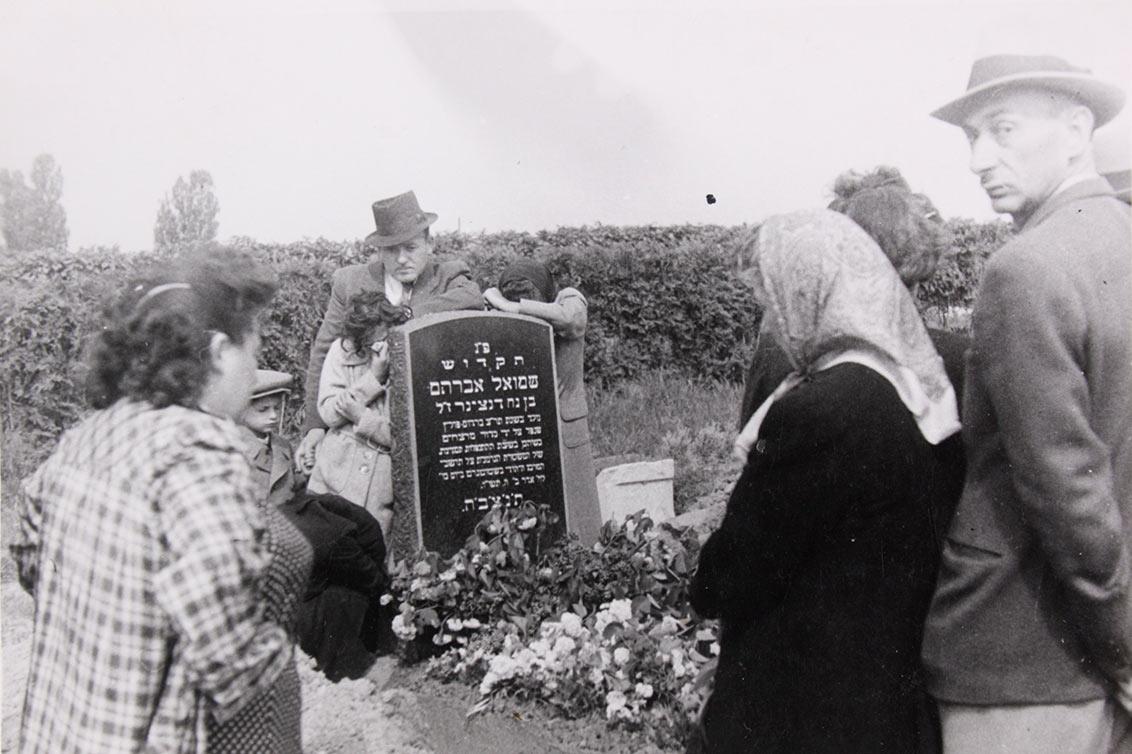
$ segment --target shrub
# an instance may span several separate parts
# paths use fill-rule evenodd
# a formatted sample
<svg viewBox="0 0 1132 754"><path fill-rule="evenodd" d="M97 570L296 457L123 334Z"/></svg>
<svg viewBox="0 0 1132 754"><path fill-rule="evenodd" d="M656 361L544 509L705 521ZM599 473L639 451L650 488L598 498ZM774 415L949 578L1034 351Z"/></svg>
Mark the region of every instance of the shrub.
<svg viewBox="0 0 1132 754"><path fill-rule="evenodd" d="M585 352L587 381L602 388L662 367L689 378L740 381L753 346L759 315L749 292L735 279L733 242L745 229L714 226L599 227L567 228L536 233L444 234L437 237L437 253L465 257L483 287L494 283L503 267L517 256L536 256L545 260L562 284L579 287L590 300L590 321ZM0 259L0 316L3 322L3 343L0 347L0 398L4 403L4 432L23 431L43 440L45 452L56 435L80 416L83 404L83 344L95 327L102 297L161 256L150 253L126 254L112 247L79 252L31 252ZM302 381L309 347L324 310L332 270L365 259L366 253L359 242L334 242L319 238L280 246L237 237L232 243L270 261L281 274L281 288L265 325L262 363L297 376L290 430L296 430L302 414ZM1007 225L952 221L959 251L920 293L927 306L945 312L969 304L977 278L990 251L1010 234Z"/></svg>

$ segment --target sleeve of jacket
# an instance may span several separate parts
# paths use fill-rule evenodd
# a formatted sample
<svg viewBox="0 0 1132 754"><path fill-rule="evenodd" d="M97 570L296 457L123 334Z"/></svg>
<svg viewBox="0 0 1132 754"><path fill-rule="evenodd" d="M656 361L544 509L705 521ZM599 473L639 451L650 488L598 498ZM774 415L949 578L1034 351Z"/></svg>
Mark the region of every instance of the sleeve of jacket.
<svg viewBox="0 0 1132 754"><path fill-rule="evenodd" d="M359 404L348 383L343 365L345 352L340 339L332 343L323 362L321 375L318 385L315 404L323 426L334 427L355 423L365 406Z"/></svg>
<svg viewBox="0 0 1132 754"><path fill-rule="evenodd" d="M319 383L321 378L323 364L329 349L334 340L342 335L342 328L346 311L347 295L344 269L338 269L333 275L329 302L316 336L311 346L305 382L305 415L302 429L304 433L313 428L324 428L326 425L320 415L317 403Z"/></svg>
<svg viewBox="0 0 1132 754"><path fill-rule="evenodd" d="M198 688L212 702L214 716L223 722L275 680L291 657L291 644L284 629L264 618L258 585L271 556L262 543L265 525L247 463L236 446L224 447L199 437L193 438L155 479L154 499L161 501L160 524L168 550L168 562L154 576L154 591L159 605L166 612L177 635L177 646Z"/></svg>
<svg viewBox="0 0 1132 754"><path fill-rule="evenodd" d="M437 288L433 294L412 304L414 316L454 310L483 310L484 304L481 291L472 277L469 267L461 260L447 260L438 264L436 272L438 279Z"/></svg>
<svg viewBox="0 0 1132 754"><path fill-rule="evenodd" d="M518 303L520 313L542 319L550 324L557 335L571 340L584 337L588 316L588 304L582 293L573 288L567 288L560 292L554 302L545 302L523 299Z"/></svg>
<svg viewBox="0 0 1132 754"><path fill-rule="evenodd" d="M1110 450L1090 424L1090 390L1082 367L1089 332L1085 300L1062 269L1016 256L993 260L986 271L973 316L974 348L972 358L975 377L985 386L995 413L1023 519L1029 524L1050 566L1073 603L1070 615L1099 668L1115 680L1132 676L1132 563L1120 509L1116 501Z"/></svg>

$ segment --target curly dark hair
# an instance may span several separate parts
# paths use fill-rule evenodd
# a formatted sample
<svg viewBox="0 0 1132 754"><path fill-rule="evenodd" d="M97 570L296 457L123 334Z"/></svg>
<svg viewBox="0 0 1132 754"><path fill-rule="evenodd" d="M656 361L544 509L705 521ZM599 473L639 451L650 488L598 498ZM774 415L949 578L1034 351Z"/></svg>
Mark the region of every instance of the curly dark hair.
<svg viewBox="0 0 1132 754"><path fill-rule="evenodd" d="M213 332L222 332L239 345L258 328L258 317L274 295L278 283L274 272L242 251L210 244L185 253L182 257L155 266L146 274L130 281L124 291L104 307L102 329L92 343L89 359L91 367L87 398L95 408L105 408L123 397L148 402L159 408L171 405L195 406L212 370L209 347Z"/></svg>
<svg viewBox="0 0 1132 754"><path fill-rule="evenodd" d="M408 312L403 307L392 304L381 291L365 291L352 296L347 303L347 309L342 328L343 336L352 342L356 350L361 350L369 345L367 339L379 324L390 328L403 323L409 319Z"/></svg>
<svg viewBox="0 0 1132 754"><path fill-rule="evenodd" d="M827 207L851 218L873 238L890 260L905 284L909 285L929 279L934 274L942 254L950 240L938 212L929 198L912 190L897 168L881 166L865 174L849 171L838 176L833 187L835 198Z"/></svg>

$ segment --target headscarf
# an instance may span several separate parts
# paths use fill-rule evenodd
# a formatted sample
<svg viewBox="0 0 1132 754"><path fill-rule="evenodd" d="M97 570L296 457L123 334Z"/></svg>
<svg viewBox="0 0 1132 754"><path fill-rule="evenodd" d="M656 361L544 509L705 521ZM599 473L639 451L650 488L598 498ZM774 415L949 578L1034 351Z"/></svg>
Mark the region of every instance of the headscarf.
<svg viewBox="0 0 1132 754"><path fill-rule="evenodd" d="M522 258L511 263L501 274L498 287L502 292L509 284L521 281L529 281L541 294L545 302L554 302L558 293L556 282L546 265L541 262L527 258Z"/></svg>
<svg viewBox="0 0 1132 754"><path fill-rule="evenodd" d="M764 320L795 368L744 428L736 444L743 456L758 436L758 428L771 403L810 374L849 361L870 367L891 382L928 442L936 444L960 429L955 393L910 294L877 244L855 222L831 210L813 210L775 216L764 222L751 252L749 269L744 273L764 310Z"/></svg>

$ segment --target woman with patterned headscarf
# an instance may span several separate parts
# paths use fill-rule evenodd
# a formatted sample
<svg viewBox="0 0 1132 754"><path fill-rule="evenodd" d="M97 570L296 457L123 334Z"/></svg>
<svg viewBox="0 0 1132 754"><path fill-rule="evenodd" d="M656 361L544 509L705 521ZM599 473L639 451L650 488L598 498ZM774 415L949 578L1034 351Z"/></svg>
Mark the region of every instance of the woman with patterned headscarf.
<svg viewBox="0 0 1132 754"><path fill-rule="evenodd" d="M919 659L923 620L934 588L941 518L947 517L962 484L962 471L939 446L959 443L956 396L908 291L876 243L856 223L835 212L824 210L776 216L764 222L745 274L765 312L765 327L789 358L793 370L755 411L737 442L747 453L746 465L732 493L722 525L704 545L692 589L693 605L702 615L721 618L721 651L713 689L693 751L817 752L930 750L938 736L920 680Z"/></svg>

